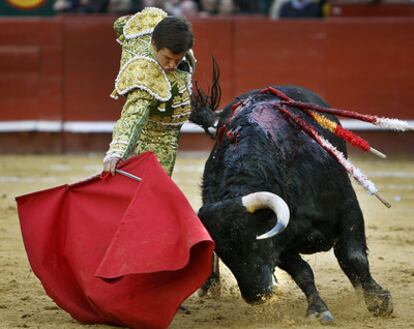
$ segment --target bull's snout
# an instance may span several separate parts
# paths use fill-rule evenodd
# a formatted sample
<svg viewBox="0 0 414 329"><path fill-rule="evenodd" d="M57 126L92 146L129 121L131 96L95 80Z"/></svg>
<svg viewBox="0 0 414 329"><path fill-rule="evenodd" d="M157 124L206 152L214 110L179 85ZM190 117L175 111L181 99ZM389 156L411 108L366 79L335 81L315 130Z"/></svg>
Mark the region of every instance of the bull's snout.
<svg viewBox="0 0 414 329"><path fill-rule="evenodd" d="M276 279L273 275L272 271L261 268L262 269L254 278L251 276L252 272L250 272L249 281L239 282L239 286L241 294L244 300L248 303L254 305L265 303L268 300L275 294L277 286Z"/></svg>
<svg viewBox="0 0 414 329"><path fill-rule="evenodd" d="M275 293L275 286L271 285L264 290L259 292L254 292L252 291L245 293L242 292L242 296L245 301L249 304L253 305L257 305L262 304L269 300Z"/></svg>

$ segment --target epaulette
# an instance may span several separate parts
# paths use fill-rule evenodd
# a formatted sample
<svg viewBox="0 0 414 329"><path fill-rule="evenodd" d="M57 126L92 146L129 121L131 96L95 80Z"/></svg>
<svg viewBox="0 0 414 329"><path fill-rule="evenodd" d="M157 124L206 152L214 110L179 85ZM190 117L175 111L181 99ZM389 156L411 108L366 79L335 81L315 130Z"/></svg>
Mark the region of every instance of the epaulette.
<svg viewBox="0 0 414 329"><path fill-rule="evenodd" d="M124 28L126 23L131 19L131 15L126 15L118 18L114 21L113 28L115 32L117 38L119 38L122 34L123 36L123 30Z"/></svg>
<svg viewBox="0 0 414 329"><path fill-rule="evenodd" d="M169 15L162 10L158 8L152 7L148 7L143 10L133 15L123 27L123 34L126 39L130 39L144 35L152 33L156 25L163 19Z"/></svg>
<svg viewBox="0 0 414 329"><path fill-rule="evenodd" d="M135 56L123 65L115 81L115 89L118 95L123 95L134 89L141 89L146 91L156 99L163 102L168 101L171 97L171 84L161 66L152 58L141 56Z"/></svg>

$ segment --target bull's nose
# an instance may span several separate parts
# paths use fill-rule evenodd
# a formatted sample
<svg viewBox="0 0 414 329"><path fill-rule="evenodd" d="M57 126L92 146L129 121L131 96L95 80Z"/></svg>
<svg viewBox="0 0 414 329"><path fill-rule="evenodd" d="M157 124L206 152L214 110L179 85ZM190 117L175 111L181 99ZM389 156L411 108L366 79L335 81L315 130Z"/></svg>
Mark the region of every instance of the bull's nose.
<svg viewBox="0 0 414 329"><path fill-rule="evenodd" d="M263 295L255 296L255 298L249 299L245 298L245 300L248 304L253 305L259 305L267 302L274 294L274 292L270 292Z"/></svg>
<svg viewBox="0 0 414 329"><path fill-rule="evenodd" d="M245 295L247 294L242 295L244 300L249 304L253 305L257 305L262 304L269 300L275 293L275 286L272 285L264 292L259 293L250 295Z"/></svg>

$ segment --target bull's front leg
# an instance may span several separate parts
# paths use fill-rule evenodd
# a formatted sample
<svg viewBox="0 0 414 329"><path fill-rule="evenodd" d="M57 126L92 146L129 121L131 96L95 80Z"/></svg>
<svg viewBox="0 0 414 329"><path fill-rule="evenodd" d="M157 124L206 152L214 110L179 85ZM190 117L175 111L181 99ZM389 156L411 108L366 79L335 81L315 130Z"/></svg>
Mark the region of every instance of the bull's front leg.
<svg viewBox="0 0 414 329"><path fill-rule="evenodd" d="M340 237L334 247L334 252L343 271L348 277L355 288L362 289L367 307L370 312L377 316L389 316L393 311L393 307L391 295L389 291L384 289L374 280L370 274L363 220L362 214L358 206L349 206L348 209L341 222L341 230Z"/></svg>
<svg viewBox="0 0 414 329"><path fill-rule="evenodd" d="M221 293L220 278L219 263L219 259L216 253L214 252L213 262L212 267L212 273L208 280L202 285L202 287L198 289L197 293L199 297L203 297L210 291L211 295L214 297L219 297Z"/></svg>
<svg viewBox="0 0 414 329"><path fill-rule="evenodd" d="M221 240L220 236L223 230L223 224L222 219L230 216L234 216L237 218L242 218L248 214L242 204L241 198L228 199L213 203L203 205L203 207L199 210L198 215L205 226L216 242ZM221 294L219 267L219 258L215 252L212 265L212 273L209 278L197 292L199 297L203 297L210 291L213 297L217 297Z"/></svg>
<svg viewBox="0 0 414 329"><path fill-rule="evenodd" d="M307 316L311 318L317 317L323 323L329 323L333 322L333 317L326 305L319 295L315 285L313 272L309 264L302 259L298 254L294 255L288 255L281 258L281 262L278 266L289 274L304 293L308 301Z"/></svg>

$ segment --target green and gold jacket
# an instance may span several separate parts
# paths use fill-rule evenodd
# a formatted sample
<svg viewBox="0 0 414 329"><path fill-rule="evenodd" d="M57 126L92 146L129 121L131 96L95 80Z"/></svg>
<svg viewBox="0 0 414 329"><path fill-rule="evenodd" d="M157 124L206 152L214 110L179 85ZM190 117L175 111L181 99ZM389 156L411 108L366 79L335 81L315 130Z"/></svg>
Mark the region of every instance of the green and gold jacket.
<svg viewBox="0 0 414 329"><path fill-rule="evenodd" d="M122 52L120 70L115 82L115 89L110 96L116 99L121 95L125 96L126 100L119 119L115 124L111 143L104 159L115 156L123 159L147 151L154 152L166 172L171 176L175 161L180 129L184 122L189 118L191 110L191 87L192 69L188 72L179 70L168 72L164 71L155 59L151 42L151 36L155 27L167 14L160 9L150 7L132 16L125 16L115 20L114 27L117 37L117 42L122 45Z"/></svg>

